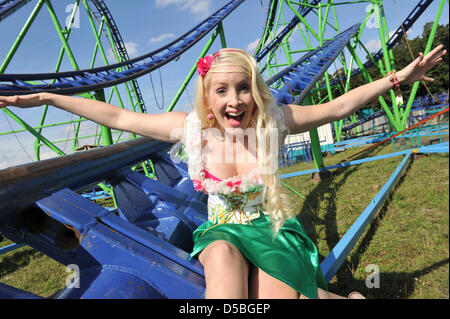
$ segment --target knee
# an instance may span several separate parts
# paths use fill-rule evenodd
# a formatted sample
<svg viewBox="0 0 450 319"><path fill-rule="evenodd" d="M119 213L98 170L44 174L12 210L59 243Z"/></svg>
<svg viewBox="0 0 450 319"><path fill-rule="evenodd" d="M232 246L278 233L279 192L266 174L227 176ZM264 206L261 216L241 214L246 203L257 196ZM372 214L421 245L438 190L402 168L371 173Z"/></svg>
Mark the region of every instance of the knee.
<svg viewBox="0 0 450 319"><path fill-rule="evenodd" d="M222 268L226 268L228 269L237 267L246 269L248 272L248 266L247 262L243 256L237 248L233 245L225 241L218 241L211 243L199 257L201 262L205 268L205 270L210 269L214 269L214 271L220 270Z"/></svg>

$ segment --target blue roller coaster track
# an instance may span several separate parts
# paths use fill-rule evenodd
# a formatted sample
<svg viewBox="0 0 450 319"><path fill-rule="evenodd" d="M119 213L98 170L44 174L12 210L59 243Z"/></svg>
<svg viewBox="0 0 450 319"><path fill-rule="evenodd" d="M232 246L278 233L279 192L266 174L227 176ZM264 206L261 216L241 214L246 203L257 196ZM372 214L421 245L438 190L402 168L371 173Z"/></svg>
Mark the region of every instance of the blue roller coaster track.
<svg viewBox="0 0 450 319"><path fill-rule="evenodd" d="M6 0L1 2L0 3L0 21L1 21L13 13L18 10L26 4L32 0Z"/></svg>
<svg viewBox="0 0 450 319"><path fill-rule="evenodd" d="M240 5L245 0L233 0L201 22L193 28L168 44L156 50L136 58L107 66L84 70L55 73L27 74L0 74L0 92L4 95L14 95L27 94L41 92L51 92L61 94L75 94L89 91L93 91L108 87L135 79L149 73L175 59L199 41L212 30L221 21ZM31 84L25 81L32 81L39 82L39 84ZM121 67L125 67L124 71L115 71ZM103 4L99 9L105 8ZM93 2L100 4L100 1ZM56 83L49 83L54 80Z"/></svg>

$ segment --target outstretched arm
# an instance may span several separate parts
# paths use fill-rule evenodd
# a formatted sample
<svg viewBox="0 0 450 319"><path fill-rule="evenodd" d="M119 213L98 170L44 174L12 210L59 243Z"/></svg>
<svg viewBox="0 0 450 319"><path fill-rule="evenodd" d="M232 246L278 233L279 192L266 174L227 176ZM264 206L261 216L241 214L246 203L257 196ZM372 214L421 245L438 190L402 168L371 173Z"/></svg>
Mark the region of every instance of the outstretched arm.
<svg viewBox="0 0 450 319"><path fill-rule="evenodd" d="M88 99L48 93L38 93L34 94L17 96L0 96L0 108L8 106L13 106L26 108L48 104L78 115L110 128L126 131L164 141L175 142L182 137L178 136L171 140L171 134L175 128L183 128L186 115L184 112L171 112L159 114L144 114L131 111L99 101Z"/></svg>
<svg viewBox="0 0 450 319"><path fill-rule="evenodd" d="M346 117L352 114L360 108L384 93L393 87L393 83L386 77L358 87L348 92L329 102L319 105L304 106L292 105L287 105L283 107L287 126L291 133L295 133L304 132L320 126ZM443 46L439 45L425 56L421 52L417 58L406 67L396 73L398 80L402 85L409 84L419 81L434 81L434 79L426 76L426 72L442 61L442 56L446 54L446 50L442 50Z"/></svg>

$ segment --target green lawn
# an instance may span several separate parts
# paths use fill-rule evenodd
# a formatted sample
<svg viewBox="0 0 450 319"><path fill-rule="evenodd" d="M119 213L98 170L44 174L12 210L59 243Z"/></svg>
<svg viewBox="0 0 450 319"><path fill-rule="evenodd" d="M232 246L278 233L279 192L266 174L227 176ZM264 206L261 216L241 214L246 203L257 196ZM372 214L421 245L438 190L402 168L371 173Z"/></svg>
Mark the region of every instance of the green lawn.
<svg viewBox="0 0 450 319"><path fill-rule="evenodd" d="M385 204L375 216L372 222L329 285L330 291L345 295L352 290L360 291L369 298L449 298L449 161L448 154L422 155L413 160L407 168ZM309 235L316 243L322 258L325 258L385 183L403 158L398 156L363 164L351 166L336 173L331 178L315 181L308 175L284 180L292 187L301 193L305 198L298 197L298 205L301 219ZM373 271L370 265L376 265L379 270L379 288L366 288L366 281ZM354 148L332 157L324 158L325 166L332 165L359 150ZM374 156L392 152L392 146L386 145L370 151L364 157ZM301 171L312 168L312 164L300 164L283 170L283 172Z"/></svg>

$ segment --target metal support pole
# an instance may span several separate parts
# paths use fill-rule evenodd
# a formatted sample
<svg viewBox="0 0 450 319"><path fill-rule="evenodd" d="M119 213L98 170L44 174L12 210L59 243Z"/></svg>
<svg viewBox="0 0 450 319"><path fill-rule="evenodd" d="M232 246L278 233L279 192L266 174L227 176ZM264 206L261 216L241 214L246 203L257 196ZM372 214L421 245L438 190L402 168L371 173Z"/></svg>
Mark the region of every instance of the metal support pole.
<svg viewBox="0 0 450 319"><path fill-rule="evenodd" d="M103 144L105 146L113 144L113 141L111 132L110 128L101 125L101 132ZM104 90L98 90L100 91L96 91L95 94L96 99L100 101L105 102L105 95Z"/></svg>
<svg viewBox="0 0 450 319"><path fill-rule="evenodd" d="M51 3L49 0L44 0L46 4L47 8L55 27L62 44L67 55L68 56L74 70L79 70L79 66L75 60L73 53L68 43L60 25L58 19Z"/></svg>
<svg viewBox="0 0 450 319"><path fill-rule="evenodd" d="M28 31L37 15L42 7L44 0L40 0L32 12L30 16L26 22L24 26L20 32L17 38L10 49L0 67L0 73L4 73L11 60Z"/></svg>
<svg viewBox="0 0 450 319"><path fill-rule="evenodd" d="M423 53L425 56L431 49L431 48L435 35L445 2L445 0L441 0L436 17L429 36L428 39L425 49ZM419 81L413 84L412 88L403 117L401 121L403 126L405 126L408 119L411 108L417 91L420 83Z"/></svg>
<svg viewBox="0 0 450 319"><path fill-rule="evenodd" d="M196 64L195 62L188 74L174 98L166 111L168 112L172 111L178 101L183 93L188 84L192 78L196 70ZM217 36L219 35L220 31L219 27L217 27L214 31L207 43L203 49L199 57L199 58L203 58L206 54L212 45Z"/></svg>
<svg viewBox="0 0 450 319"><path fill-rule="evenodd" d="M320 142L317 129L316 128L309 131L310 138L311 142L311 146L312 150L314 163L316 168L319 169L325 168L324 167L322 153L320 146ZM309 105L313 104L312 99L310 94L307 94L304 99L303 102L304 105Z"/></svg>

